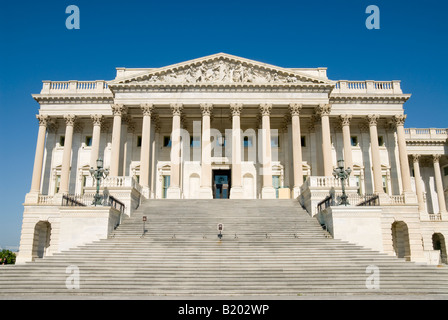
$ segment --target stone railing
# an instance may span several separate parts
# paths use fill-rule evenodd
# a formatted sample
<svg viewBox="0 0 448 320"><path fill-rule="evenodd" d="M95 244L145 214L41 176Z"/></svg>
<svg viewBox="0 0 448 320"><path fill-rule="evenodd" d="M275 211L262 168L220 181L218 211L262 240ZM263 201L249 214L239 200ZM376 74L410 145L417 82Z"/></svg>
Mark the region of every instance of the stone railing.
<svg viewBox="0 0 448 320"><path fill-rule="evenodd" d="M303 185L301 186L301 190L304 190L311 187L318 188L341 188L341 180L334 177L326 176L312 176L307 178ZM349 178L349 179L345 181L345 186L354 187L356 186L356 179L352 177Z"/></svg>
<svg viewBox="0 0 448 320"><path fill-rule="evenodd" d="M37 202L37 204L42 205L53 205L54 203L54 196L44 195L38 195Z"/></svg>
<svg viewBox="0 0 448 320"><path fill-rule="evenodd" d="M410 140L414 139L435 140L446 140L448 137L448 129L426 128L405 128L405 138Z"/></svg>
<svg viewBox="0 0 448 320"><path fill-rule="evenodd" d="M43 81L43 87L40 94L51 94L82 93L112 93L108 88L107 82L103 80L99 80L95 81Z"/></svg>
<svg viewBox="0 0 448 320"><path fill-rule="evenodd" d="M373 81L369 80L365 81L353 81L341 80L337 82L333 93L362 93L367 94L371 93L382 94L401 94L403 93L401 88L400 81Z"/></svg>
<svg viewBox="0 0 448 320"><path fill-rule="evenodd" d="M102 188L133 188L137 190L140 194L142 192L142 188L141 186L133 177L129 176L119 176L117 177L108 177L101 181L100 186ZM86 186L95 187L96 185L96 181L91 177L87 177L86 184Z"/></svg>

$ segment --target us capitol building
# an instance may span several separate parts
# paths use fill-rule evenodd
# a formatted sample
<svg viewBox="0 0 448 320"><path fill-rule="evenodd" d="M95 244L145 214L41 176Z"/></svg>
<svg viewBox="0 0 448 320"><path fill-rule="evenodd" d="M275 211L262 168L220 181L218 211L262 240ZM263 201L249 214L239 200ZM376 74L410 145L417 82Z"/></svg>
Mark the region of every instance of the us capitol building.
<svg viewBox="0 0 448 320"><path fill-rule="evenodd" d="M124 216L131 216L141 203L150 199L248 199L293 199L330 231L333 237L413 261L431 264L446 263L446 237L448 233L447 197L448 187L447 129L423 129L405 128L404 105L412 95L401 92L400 81L335 81L327 78L327 68L283 68L222 53L159 68L117 68L116 78L111 81L44 81L41 92L32 96L39 103L38 132L31 188L25 198L22 230L18 263L29 261L100 239L107 238ZM100 158L109 175L100 180L100 191L121 205L121 211L115 206L92 206L98 183L91 173ZM343 184L350 206L336 205L342 193L342 182L332 174L338 166L351 169L350 176Z"/></svg>

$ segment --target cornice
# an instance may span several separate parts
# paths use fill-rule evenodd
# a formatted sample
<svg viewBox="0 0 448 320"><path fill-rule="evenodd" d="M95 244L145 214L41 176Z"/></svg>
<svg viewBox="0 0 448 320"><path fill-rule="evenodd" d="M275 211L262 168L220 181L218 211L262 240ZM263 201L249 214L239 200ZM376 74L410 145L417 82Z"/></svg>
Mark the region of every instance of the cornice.
<svg viewBox="0 0 448 320"><path fill-rule="evenodd" d="M31 96L39 103L89 103L105 104L109 104L114 102L114 94L35 94Z"/></svg>
<svg viewBox="0 0 448 320"><path fill-rule="evenodd" d="M330 95L330 104L352 104L356 103L373 104L385 104L389 103L393 104L400 103L404 103L410 99L411 95L409 94L358 94L334 93Z"/></svg>

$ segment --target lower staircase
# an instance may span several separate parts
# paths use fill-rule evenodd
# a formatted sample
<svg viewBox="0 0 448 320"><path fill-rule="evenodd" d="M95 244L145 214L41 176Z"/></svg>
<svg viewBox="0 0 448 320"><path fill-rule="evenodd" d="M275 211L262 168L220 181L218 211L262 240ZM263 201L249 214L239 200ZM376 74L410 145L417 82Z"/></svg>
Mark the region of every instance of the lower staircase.
<svg viewBox="0 0 448 320"><path fill-rule="evenodd" d="M302 295L448 295L448 268L422 265L409 262L329 237L327 232L293 200L146 200L132 216L124 219L122 223L109 238L22 265L12 266L0 266L0 295L44 295L58 296L79 295L136 296L233 295L297 296ZM79 271L79 286L73 286L73 270ZM218 224L222 224L221 241L218 237Z"/></svg>

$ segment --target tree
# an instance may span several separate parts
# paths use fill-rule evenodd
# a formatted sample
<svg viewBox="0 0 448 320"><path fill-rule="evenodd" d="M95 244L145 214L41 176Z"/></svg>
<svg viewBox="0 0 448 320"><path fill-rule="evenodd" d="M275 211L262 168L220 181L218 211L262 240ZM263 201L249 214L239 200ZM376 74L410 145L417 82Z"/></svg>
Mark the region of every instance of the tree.
<svg viewBox="0 0 448 320"><path fill-rule="evenodd" d="M9 250L3 249L0 253L1 264L3 264L5 257L6 259L6 263L4 264L15 264L16 258L16 254Z"/></svg>

